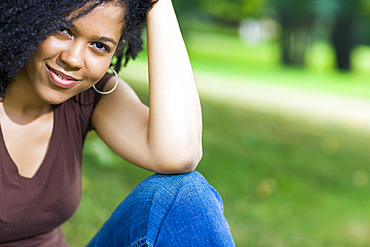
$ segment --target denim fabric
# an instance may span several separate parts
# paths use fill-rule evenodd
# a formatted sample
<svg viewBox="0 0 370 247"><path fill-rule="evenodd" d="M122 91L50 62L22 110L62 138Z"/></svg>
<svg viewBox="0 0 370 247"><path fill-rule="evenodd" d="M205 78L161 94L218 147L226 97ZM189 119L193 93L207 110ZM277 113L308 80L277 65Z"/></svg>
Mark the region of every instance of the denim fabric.
<svg viewBox="0 0 370 247"><path fill-rule="evenodd" d="M187 246L201 247L202 246L212 247L223 246L235 246L227 221L223 214L223 208L222 199L214 188L206 181L202 175L195 171L188 174L176 175L162 175L156 174L149 177L140 183L122 202L88 245L88 247L117 246L137 247L150 246L156 247Z"/></svg>

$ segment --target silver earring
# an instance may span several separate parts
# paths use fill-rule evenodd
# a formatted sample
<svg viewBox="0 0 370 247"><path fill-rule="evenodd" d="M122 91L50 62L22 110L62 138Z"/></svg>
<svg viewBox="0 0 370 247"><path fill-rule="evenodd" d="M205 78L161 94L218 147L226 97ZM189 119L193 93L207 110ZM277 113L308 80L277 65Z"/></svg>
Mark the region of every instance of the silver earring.
<svg viewBox="0 0 370 247"><path fill-rule="evenodd" d="M110 70L112 70L116 78L116 82L114 87L110 90L106 92L101 91L96 88L94 84L93 86L93 89L98 93L104 95L112 93L116 88L118 85L118 81L119 81L117 72L113 69L114 68L109 67Z"/></svg>

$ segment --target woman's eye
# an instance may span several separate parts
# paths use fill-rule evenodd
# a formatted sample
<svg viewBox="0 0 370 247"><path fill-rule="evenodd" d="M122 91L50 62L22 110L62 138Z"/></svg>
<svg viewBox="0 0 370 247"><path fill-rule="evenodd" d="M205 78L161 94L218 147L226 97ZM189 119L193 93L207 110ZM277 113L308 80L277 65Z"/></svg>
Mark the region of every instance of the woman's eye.
<svg viewBox="0 0 370 247"><path fill-rule="evenodd" d="M71 33L69 29L65 27L64 27L60 28L60 30L58 32L63 35L71 35Z"/></svg>
<svg viewBox="0 0 370 247"><path fill-rule="evenodd" d="M109 47L103 44L104 43L97 42L93 44L97 50L101 51L108 52L110 51Z"/></svg>

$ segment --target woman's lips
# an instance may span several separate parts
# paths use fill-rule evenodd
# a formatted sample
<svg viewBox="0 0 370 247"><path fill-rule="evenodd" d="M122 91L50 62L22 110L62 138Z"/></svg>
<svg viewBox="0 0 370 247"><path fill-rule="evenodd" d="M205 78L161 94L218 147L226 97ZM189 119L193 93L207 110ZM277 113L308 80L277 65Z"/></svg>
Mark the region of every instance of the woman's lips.
<svg viewBox="0 0 370 247"><path fill-rule="evenodd" d="M59 71L55 70L48 66L46 66L47 68L48 73L49 77L53 84L54 84L59 87L67 89L72 87L81 81L65 74Z"/></svg>

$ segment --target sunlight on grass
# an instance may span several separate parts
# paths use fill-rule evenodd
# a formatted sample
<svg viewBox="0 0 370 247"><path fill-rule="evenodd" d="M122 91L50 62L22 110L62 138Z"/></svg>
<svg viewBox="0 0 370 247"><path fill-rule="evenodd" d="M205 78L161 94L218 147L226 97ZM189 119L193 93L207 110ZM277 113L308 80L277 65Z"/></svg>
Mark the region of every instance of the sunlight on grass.
<svg viewBox="0 0 370 247"><path fill-rule="evenodd" d="M226 62L232 62L233 64L267 66L275 65L278 63L279 53L277 45L272 43L263 43L253 46L247 46L236 36L204 33L190 32L186 38L187 43L191 58L202 59L211 61L215 59Z"/></svg>
<svg viewBox="0 0 370 247"><path fill-rule="evenodd" d="M335 56L333 48L329 46L330 45L324 42L316 42L311 45L311 46L308 50L306 56L306 62L307 66L310 70L319 71L330 71L334 70L335 66Z"/></svg>
<svg viewBox="0 0 370 247"><path fill-rule="evenodd" d="M368 74L366 75L370 76L370 47L366 46L358 46L353 52L352 59L353 57L353 66L354 70L358 72Z"/></svg>

